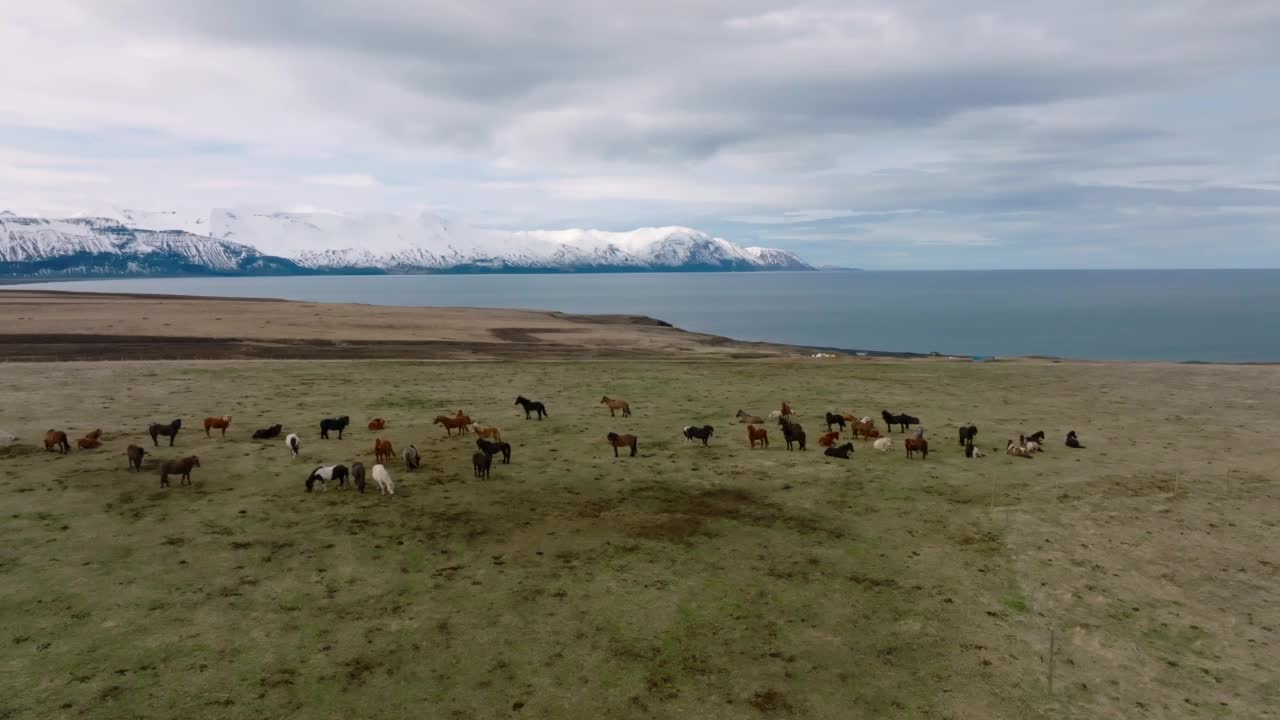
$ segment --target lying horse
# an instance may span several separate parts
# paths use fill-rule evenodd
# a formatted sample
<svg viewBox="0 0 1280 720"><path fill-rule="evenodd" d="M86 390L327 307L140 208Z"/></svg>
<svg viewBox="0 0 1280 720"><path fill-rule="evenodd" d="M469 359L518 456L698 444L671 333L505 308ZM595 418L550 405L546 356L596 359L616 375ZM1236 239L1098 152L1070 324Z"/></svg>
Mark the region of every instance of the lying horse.
<svg viewBox="0 0 1280 720"><path fill-rule="evenodd" d="M529 400L523 396L518 396L514 404L521 405L525 413L526 420L531 419L531 413L536 412L538 420L542 420L547 414L545 406L542 402L534 401Z"/></svg>
<svg viewBox="0 0 1280 720"><path fill-rule="evenodd" d="M1084 449L1084 446L1079 441L1075 431L1069 431L1066 437L1065 443L1067 447L1077 449Z"/></svg>
<svg viewBox="0 0 1280 720"><path fill-rule="evenodd" d="M181 475L180 483L191 484L190 474L193 467L199 467L200 465L198 457L193 455L179 460L172 460L164 462L161 466L160 471L160 487L170 487L169 475Z"/></svg>
<svg viewBox="0 0 1280 720"><path fill-rule="evenodd" d="M412 471L420 467L421 463L420 456L415 446L411 446L402 451L402 458L406 467L406 471Z"/></svg>
<svg viewBox="0 0 1280 720"><path fill-rule="evenodd" d="M329 439L329 432L332 430L337 430L339 439L342 439L344 430L349 424L349 416L342 416L337 418L329 418L323 419L320 423L320 435L321 439Z"/></svg>
<svg viewBox="0 0 1280 720"><path fill-rule="evenodd" d="M85 435L85 439L96 440L100 440L102 435L103 431L99 428Z"/></svg>
<svg viewBox="0 0 1280 720"><path fill-rule="evenodd" d="M831 431L833 425L837 425L842 430L846 430L846 423L845 418L841 415L836 413L826 412L825 417L828 431Z"/></svg>
<svg viewBox="0 0 1280 720"><path fill-rule="evenodd" d="M612 399L607 396L603 396L600 404L606 405L610 409L611 417L615 416L615 411L621 410L623 417L627 417L632 416L628 401L617 399Z"/></svg>
<svg viewBox="0 0 1280 720"><path fill-rule="evenodd" d="M968 426L963 426L959 428L959 445L963 447L972 446L978 431L977 427L973 425Z"/></svg>
<svg viewBox="0 0 1280 720"><path fill-rule="evenodd" d="M1006 454L1017 457L1023 457L1029 459L1033 458L1032 457L1031 453L1023 447L1016 444L1012 439L1007 442Z"/></svg>
<svg viewBox="0 0 1280 720"><path fill-rule="evenodd" d="M974 459L984 457L984 453L979 449L971 444L964 446L965 458Z"/></svg>
<svg viewBox="0 0 1280 720"><path fill-rule="evenodd" d="M167 436L170 440L169 446L173 447L178 433L181 428L181 419L176 419L167 424L154 423L149 426L149 433L155 446L158 446L158 436Z"/></svg>
<svg viewBox="0 0 1280 720"><path fill-rule="evenodd" d="M511 452L511 445L506 442L494 442L481 438L477 438L476 443L480 451L492 456L500 452L503 456L502 464L510 464Z"/></svg>
<svg viewBox="0 0 1280 720"><path fill-rule="evenodd" d="M475 477L482 479L489 479L492 461L492 456L484 452L477 452L473 454L473 472Z"/></svg>
<svg viewBox="0 0 1280 720"><path fill-rule="evenodd" d="M391 441L385 441L379 438L375 438L374 450L376 463L390 462L394 452Z"/></svg>
<svg viewBox="0 0 1280 720"><path fill-rule="evenodd" d="M369 431L375 431L384 430L386 426L386 421L379 417L369 421L367 426Z"/></svg>
<svg viewBox="0 0 1280 720"><path fill-rule="evenodd" d="M126 450L126 454L129 464L129 468L140 472L142 461L146 451L141 447L130 444Z"/></svg>
<svg viewBox="0 0 1280 720"><path fill-rule="evenodd" d="M852 442L848 442L838 447L829 447L824 451L824 455L832 457L836 457L844 459L849 459L851 454L855 451Z"/></svg>
<svg viewBox="0 0 1280 720"><path fill-rule="evenodd" d="M333 480L337 481L340 487L345 487L349 472L347 467L341 464L332 466L320 466L314 469L308 476L305 482L306 492L311 492L315 483L319 482L322 490L326 490L328 481Z"/></svg>
<svg viewBox="0 0 1280 720"><path fill-rule="evenodd" d="M878 436L879 434L876 429L874 421L868 417L854 422L852 426L852 434L855 439L860 435L867 438Z"/></svg>
<svg viewBox="0 0 1280 720"><path fill-rule="evenodd" d="M738 410L735 416L740 424L761 424L765 421L758 416L750 415L742 410Z"/></svg>
<svg viewBox="0 0 1280 720"><path fill-rule="evenodd" d="M793 444L797 444L800 451L806 450L806 435L802 427L799 423L792 423L785 420L785 418L780 418L779 422L787 447L788 452L793 449Z"/></svg>
<svg viewBox="0 0 1280 720"><path fill-rule="evenodd" d="M61 451L65 455L71 448L65 432L50 429L46 434L44 440L44 444L46 451L52 450L58 447Z"/></svg>
<svg viewBox="0 0 1280 720"><path fill-rule="evenodd" d="M840 438L840 431L832 431L821 435L818 442L820 446L829 448L834 446L835 441Z"/></svg>
<svg viewBox="0 0 1280 720"><path fill-rule="evenodd" d="M444 415L437 415L433 421L433 424L441 424L446 430L447 436L451 436L453 429L458 429L460 436L466 429L467 425L471 424L469 418L452 417Z"/></svg>
<svg viewBox="0 0 1280 720"><path fill-rule="evenodd" d="M904 443L908 459L913 457L914 452L920 452L923 459L927 459L928 449L928 440L921 438L905 438Z"/></svg>
<svg viewBox="0 0 1280 720"><path fill-rule="evenodd" d="M886 410L882 410L882 417L891 432L893 425L899 425L902 432L906 432L912 424L920 424L919 418L906 414L901 414L895 415Z"/></svg>
<svg viewBox="0 0 1280 720"><path fill-rule="evenodd" d="M231 416L223 416L219 417L205 417L203 425L207 437L210 437L210 429L220 429L222 437L225 437L225 433L231 421Z"/></svg>
<svg viewBox="0 0 1280 720"><path fill-rule="evenodd" d="M251 438L260 440L265 439L273 439L277 437L282 430L282 425L277 424L268 428L255 430Z"/></svg>
<svg viewBox="0 0 1280 720"><path fill-rule="evenodd" d="M78 440L77 445L80 449L92 449L101 447L102 443L95 438L87 436Z"/></svg>
<svg viewBox="0 0 1280 720"><path fill-rule="evenodd" d="M607 439L609 443L613 448L615 453L615 457L619 457L618 448L630 447L630 456L635 457L637 453L638 439L635 435L625 434L620 435L613 432L607 433Z"/></svg>
<svg viewBox="0 0 1280 720"><path fill-rule="evenodd" d="M750 446L753 450L759 442L761 449L768 448L769 442L766 428L758 428L753 425L748 425L747 429Z"/></svg>
<svg viewBox="0 0 1280 720"><path fill-rule="evenodd" d="M883 452L888 452L892 450L893 444L893 438L884 437L875 440L873 444L876 450Z"/></svg>
<svg viewBox="0 0 1280 720"><path fill-rule="evenodd" d="M700 427L694 426L686 426L683 430L683 434L687 442L697 439L701 440L704 447L708 446L709 440L713 433L713 427L709 425Z"/></svg>

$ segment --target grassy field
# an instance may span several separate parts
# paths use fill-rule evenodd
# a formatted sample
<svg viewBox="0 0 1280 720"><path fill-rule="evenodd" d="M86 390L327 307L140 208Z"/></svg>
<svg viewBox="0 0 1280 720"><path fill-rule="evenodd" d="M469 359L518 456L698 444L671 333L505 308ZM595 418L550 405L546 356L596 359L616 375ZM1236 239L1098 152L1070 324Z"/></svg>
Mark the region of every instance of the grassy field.
<svg viewBox="0 0 1280 720"><path fill-rule="evenodd" d="M0 453L0 718L495 718L1089 718L1274 717L1280 704L1280 554L1277 549L1278 368L807 360L691 363L97 363L0 366L0 429L20 435L22 445ZM850 462L828 459L812 447L827 408L876 415L882 407L922 416L934 452L923 462L875 452L863 441ZM421 451L425 468L409 475L395 462L396 497L339 490L305 495L302 480L316 464L372 462L372 435L363 426L375 414L391 421L381 436ZM470 476L471 437L447 439L430 418L460 408L506 432L515 456L485 483ZM811 450L788 454L774 429L769 451L750 451L733 411L767 412L788 399L809 431ZM987 451L1023 429L1049 432L1048 452L1030 462L997 454L967 462L956 445L955 426L971 421ZM33 447L50 426L77 438L97 426L105 430L105 448L59 456ZM157 461L194 453L201 459L193 487L158 488ZM290 459L281 441L252 442L252 430L278 422L303 436L302 458ZM174 448L151 449L144 426L178 417L187 425ZM610 429L639 435L640 457L615 459L602 438ZM344 440L318 440L319 418L349 414L355 426ZM718 429L710 449L684 445L679 428L708 422ZM550 419L528 423L511 401L520 393L548 403ZM226 438L205 438L199 420L226 413L235 418ZM611 419L598 400L603 393L631 400L635 417ZM146 472L127 472L124 447L147 445ZM1067 429L1077 429L1088 450L1070 451L1060 443ZM1050 627L1056 643L1053 693L1047 685Z"/></svg>

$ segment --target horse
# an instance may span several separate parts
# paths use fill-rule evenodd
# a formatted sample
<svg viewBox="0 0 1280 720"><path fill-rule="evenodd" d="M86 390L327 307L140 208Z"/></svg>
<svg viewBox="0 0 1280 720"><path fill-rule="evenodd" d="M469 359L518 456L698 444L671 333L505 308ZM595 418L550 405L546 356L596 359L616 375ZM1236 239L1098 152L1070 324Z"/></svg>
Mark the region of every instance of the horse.
<svg viewBox="0 0 1280 720"><path fill-rule="evenodd" d="M922 438L905 438L904 443L908 459L912 458L915 452L920 452L923 459L927 460L928 448L928 441Z"/></svg>
<svg viewBox="0 0 1280 720"><path fill-rule="evenodd" d="M738 410L735 416L740 424L762 424L764 421L760 417L748 414L742 410Z"/></svg>
<svg viewBox="0 0 1280 720"><path fill-rule="evenodd" d="M100 428L86 434L84 439L96 440L100 440L103 432Z"/></svg>
<svg viewBox="0 0 1280 720"><path fill-rule="evenodd" d="M455 420L460 420L464 423L460 432L468 432L469 427L475 423L469 415L465 414L463 410L459 408L454 417Z"/></svg>
<svg viewBox="0 0 1280 720"><path fill-rule="evenodd" d="M484 452L476 452L472 456L474 477L482 479L489 479L492 460L492 456Z"/></svg>
<svg viewBox="0 0 1280 720"><path fill-rule="evenodd" d="M77 445L80 449L92 449L101 447L102 443L95 438L89 437L85 437L78 440Z"/></svg>
<svg viewBox="0 0 1280 720"><path fill-rule="evenodd" d="M385 441L379 438L375 438L374 450L376 463L390 462L394 452L391 441Z"/></svg>
<svg viewBox="0 0 1280 720"><path fill-rule="evenodd" d="M267 439L273 439L277 437L282 430L282 425L277 424L268 428L255 430L251 438L258 440Z"/></svg>
<svg viewBox="0 0 1280 720"><path fill-rule="evenodd" d="M920 423L920 419L906 414L901 414L895 415L886 410L882 410L882 416L889 430L892 431L892 426L899 425L902 432L906 432L911 425Z"/></svg>
<svg viewBox="0 0 1280 720"><path fill-rule="evenodd" d="M373 431L384 430L386 426L386 421L380 417L378 418L374 418L367 423L368 430Z"/></svg>
<svg viewBox="0 0 1280 720"><path fill-rule="evenodd" d="M210 435L210 429L220 429L222 437L225 437L225 433L231 421L231 416L222 416L220 417L206 417L203 423L204 429L208 438Z"/></svg>
<svg viewBox="0 0 1280 720"><path fill-rule="evenodd" d="M619 457L618 448L623 447L630 447L630 456L635 457L637 453L638 437L628 434L619 435L613 432L607 433L607 440L613 448L615 453L615 457Z"/></svg>
<svg viewBox="0 0 1280 720"><path fill-rule="evenodd" d="M349 416L342 416L337 418L329 418L323 419L320 423L320 435L321 439L329 439L329 432L332 430L337 430L339 439L342 439L344 430L349 424Z"/></svg>
<svg viewBox="0 0 1280 720"><path fill-rule="evenodd" d="M969 445L965 445L964 449L965 457L973 459L984 457L984 453L979 449L970 443Z"/></svg>
<svg viewBox="0 0 1280 720"><path fill-rule="evenodd" d="M836 457L844 459L849 459L851 454L854 452L854 446L850 441L838 447L829 447L824 451L824 455L832 457Z"/></svg>
<svg viewBox="0 0 1280 720"><path fill-rule="evenodd" d="M198 457L193 455L179 460L170 460L163 463L160 469L160 487L170 487L169 475L181 475L180 483L191 484L190 474L193 467L200 467L200 463Z"/></svg>
<svg viewBox="0 0 1280 720"><path fill-rule="evenodd" d="M498 442L502 442L501 431L497 427L491 426L486 426L478 424L472 424L470 428L478 437L491 439Z"/></svg>
<svg viewBox="0 0 1280 720"><path fill-rule="evenodd" d="M71 448L65 432L50 429L46 434L44 440L44 445L47 452L56 448L60 449L62 454L66 454Z"/></svg>
<svg viewBox="0 0 1280 720"><path fill-rule="evenodd" d="M402 451L402 458L406 467L406 471L413 471L421 466L421 458L415 446L411 446Z"/></svg>
<svg viewBox="0 0 1280 720"><path fill-rule="evenodd" d="M697 439L701 440L704 447L708 446L709 440L713 433L713 427L709 425L700 427L694 426L686 426L682 432L687 442Z"/></svg>
<svg viewBox="0 0 1280 720"><path fill-rule="evenodd" d="M446 430L447 436L451 436L451 431L458 428L460 436L466 429L466 426L471 424L469 418L461 418L442 415L437 415L433 421L433 424L441 424Z"/></svg>
<svg viewBox="0 0 1280 720"><path fill-rule="evenodd" d="M129 468L139 472L141 471L141 464L146 452L143 448L132 444L126 448L126 454L129 464Z"/></svg>
<svg viewBox="0 0 1280 720"><path fill-rule="evenodd" d="M768 448L769 442L766 428L757 428L753 424L747 426L749 445L753 450L759 442L761 449Z"/></svg>
<svg viewBox="0 0 1280 720"><path fill-rule="evenodd" d="M780 412L780 417L790 417L793 413L791 407L787 401L781 401Z"/></svg>
<svg viewBox="0 0 1280 720"><path fill-rule="evenodd" d="M380 494L390 495L394 495L395 485L389 473L383 464L377 464L372 467L371 474L372 478L379 490Z"/></svg>
<svg viewBox="0 0 1280 720"><path fill-rule="evenodd" d="M1039 452L1043 452L1041 444L1037 442L1028 439L1025 443L1024 448L1028 453Z"/></svg>
<svg viewBox="0 0 1280 720"><path fill-rule="evenodd" d="M1026 437L1026 441L1035 442L1043 446L1046 435L1045 431L1038 431Z"/></svg>
<svg viewBox="0 0 1280 720"><path fill-rule="evenodd" d="M352 464L350 468L350 474L354 485L360 493L363 493L366 487L366 470L364 464L357 461Z"/></svg>
<svg viewBox="0 0 1280 720"><path fill-rule="evenodd" d="M843 416L835 413L827 412L825 416L828 431L831 431L833 425L837 425L842 430L846 430L846 422Z"/></svg>
<svg viewBox="0 0 1280 720"><path fill-rule="evenodd" d="M155 446L158 446L158 436L167 436L170 440L169 446L173 447L179 430L181 429L181 419L176 419L167 424L154 423L149 426L149 433Z"/></svg>
<svg viewBox="0 0 1280 720"><path fill-rule="evenodd" d="M840 438L840 431L831 431L833 432L828 432L821 435L818 442L821 447L833 447L836 440Z"/></svg>
<svg viewBox="0 0 1280 720"><path fill-rule="evenodd" d="M305 482L306 492L311 492L315 483L319 482L322 490L327 490L327 482L331 480L337 481L340 487L345 487L349 472L347 467L341 464L330 466L320 466L315 468L308 476Z"/></svg>
<svg viewBox="0 0 1280 720"><path fill-rule="evenodd" d="M299 455L300 445L300 437L295 433L290 433L286 439L286 445L290 451L293 457L297 457Z"/></svg>
<svg viewBox="0 0 1280 720"><path fill-rule="evenodd" d="M1023 447L1016 444L1010 439L1007 444L1006 454L1017 457L1023 457L1029 459L1033 456Z"/></svg>
<svg viewBox="0 0 1280 720"><path fill-rule="evenodd" d="M912 437L917 440L923 439L925 430L921 427L916 427L912 432Z"/></svg>
<svg viewBox="0 0 1280 720"><path fill-rule="evenodd" d="M628 401L611 399L607 396L603 396L600 404L606 405L610 409L611 417L615 416L615 410L621 410L623 418L631 416L631 412Z"/></svg>
<svg viewBox="0 0 1280 720"><path fill-rule="evenodd" d="M802 451L806 450L806 436L802 426L798 423L791 423L780 417L779 423L781 427L788 451L793 450L793 443L798 445L798 449Z"/></svg>
<svg viewBox="0 0 1280 720"><path fill-rule="evenodd" d="M477 438L476 443L479 450L491 456L501 452L503 456L502 464L510 464L511 452L511 444L504 442L494 442L481 438Z"/></svg>
<svg viewBox="0 0 1280 720"><path fill-rule="evenodd" d="M968 426L961 426L959 429L959 445L963 447L972 446L978 431L977 427L973 425Z"/></svg>
<svg viewBox="0 0 1280 720"><path fill-rule="evenodd" d="M536 412L538 420L542 420L544 416L548 416L545 406L542 402L534 401L529 400L523 396L518 396L514 404L522 406L525 414L526 420L531 419L531 413Z"/></svg>
<svg viewBox="0 0 1280 720"><path fill-rule="evenodd" d="M1079 441L1076 433L1074 430L1068 432L1065 443L1067 447L1077 449L1084 449L1084 447Z"/></svg>
<svg viewBox="0 0 1280 720"><path fill-rule="evenodd" d="M893 438L884 437L876 440L873 444L876 450L883 452L891 451L893 447Z"/></svg>
<svg viewBox="0 0 1280 720"><path fill-rule="evenodd" d="M878 436L878 432L875 427L874 421L869 418L863 418L852 423L852 434L855 439L860 435L867 438L873 437L872 433Z"/></svg>

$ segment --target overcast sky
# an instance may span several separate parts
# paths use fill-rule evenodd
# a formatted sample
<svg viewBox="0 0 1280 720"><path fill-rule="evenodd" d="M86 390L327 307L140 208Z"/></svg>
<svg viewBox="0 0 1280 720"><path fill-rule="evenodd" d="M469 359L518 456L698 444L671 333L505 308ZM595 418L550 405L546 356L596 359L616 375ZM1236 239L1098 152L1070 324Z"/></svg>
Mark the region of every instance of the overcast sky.
<svg viewBox="0 0 1280 720"><path fill-rule="evenodd" d="M738 242L790 248L811 261L874 268L1280 266L1280 0L1050 2L1038 0L843 2L496 0L43 0L6 6L0 37L0 208L52 214L121 207L194 211L218 207L436 212L477 225L512 228L694 226Z"/></svg>

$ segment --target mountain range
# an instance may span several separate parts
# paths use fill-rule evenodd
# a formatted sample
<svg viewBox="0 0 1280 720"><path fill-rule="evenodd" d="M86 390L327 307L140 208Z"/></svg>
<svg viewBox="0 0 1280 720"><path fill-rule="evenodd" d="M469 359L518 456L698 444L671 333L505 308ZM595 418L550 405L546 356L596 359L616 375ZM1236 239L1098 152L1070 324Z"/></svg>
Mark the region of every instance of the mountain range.
<svg viewBox="0 0 1280 720"><path fill-rule="evenodd" d="M159 276L188 275L295 275L328 273L627 272L807 270L814 269L791 252L772 248L744 247L687 227L653 227L620 232L583 229L516 231L484 229L453 223L433 214L403 215L387 213L358 214L259 212L215 209L207 216L187 216L174 212L114 211L110 217L39 218L0 211L0 278Z"/></svg>

